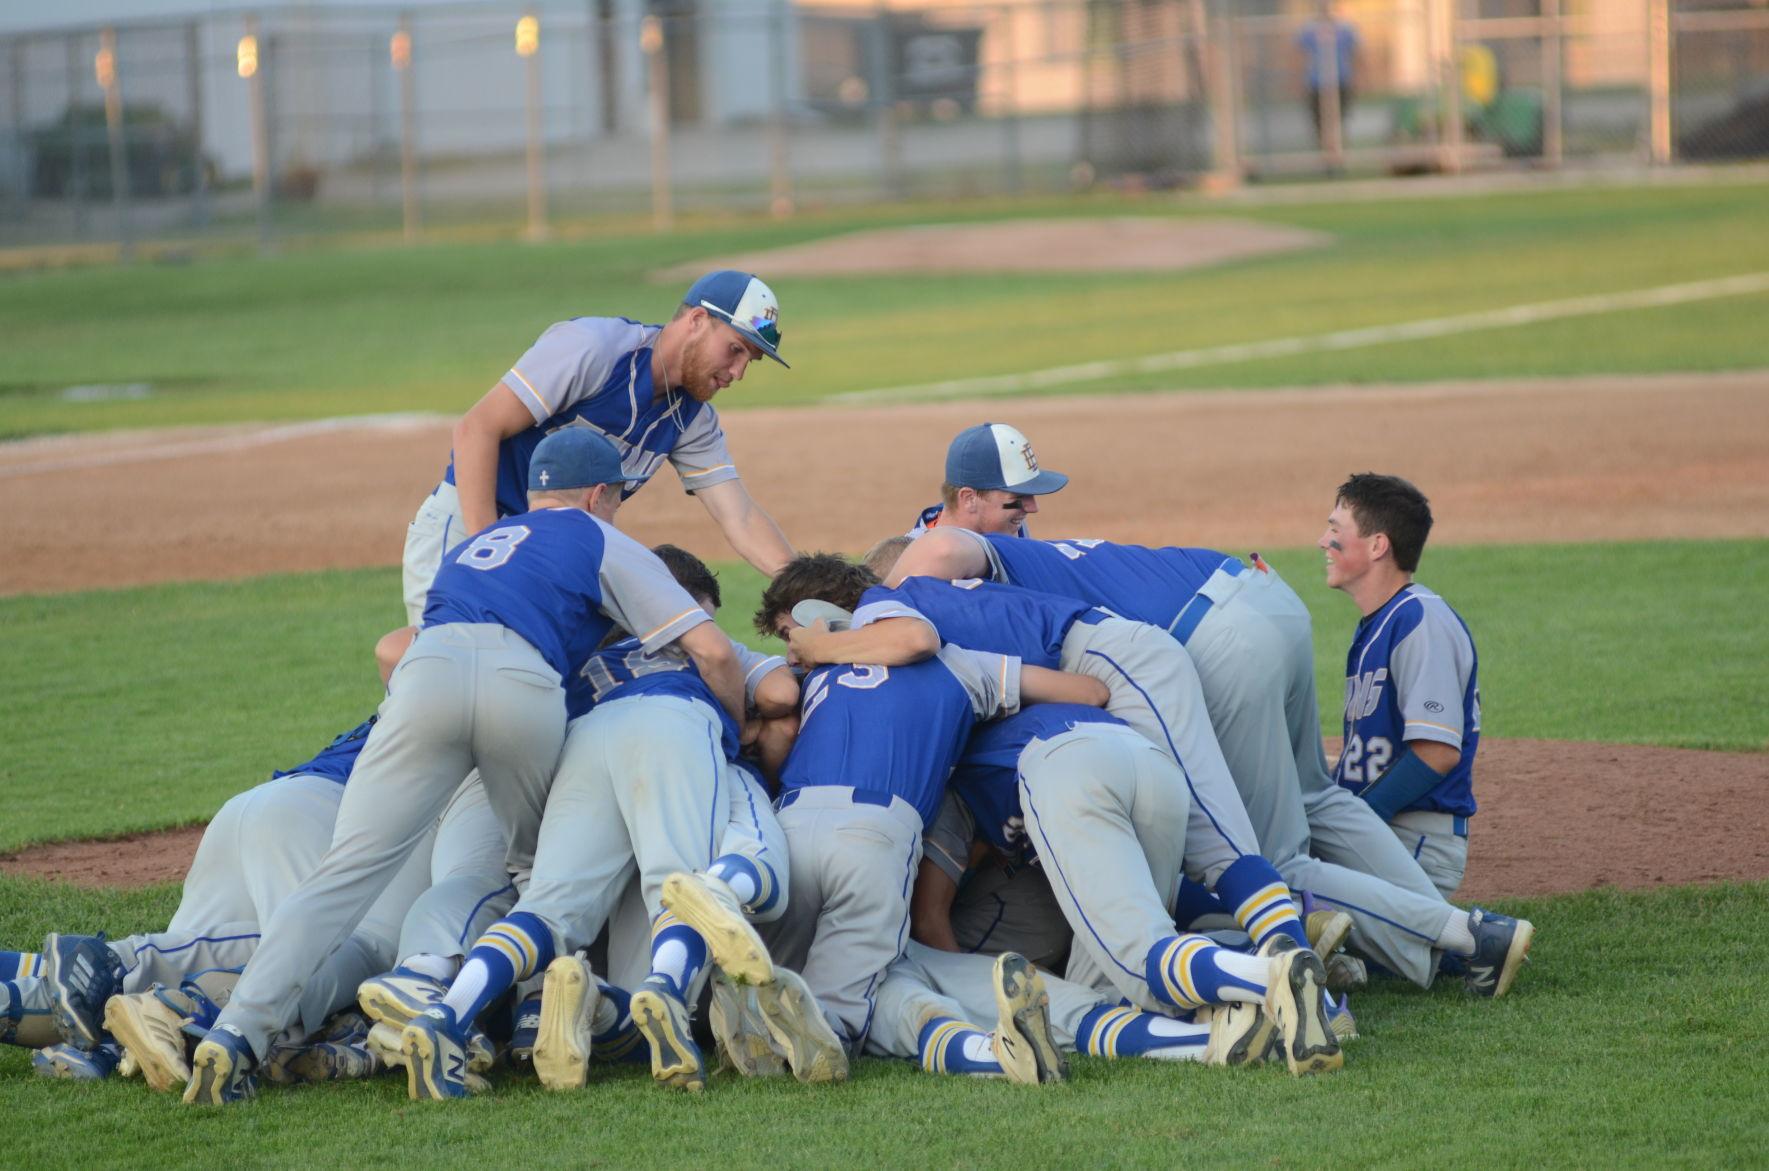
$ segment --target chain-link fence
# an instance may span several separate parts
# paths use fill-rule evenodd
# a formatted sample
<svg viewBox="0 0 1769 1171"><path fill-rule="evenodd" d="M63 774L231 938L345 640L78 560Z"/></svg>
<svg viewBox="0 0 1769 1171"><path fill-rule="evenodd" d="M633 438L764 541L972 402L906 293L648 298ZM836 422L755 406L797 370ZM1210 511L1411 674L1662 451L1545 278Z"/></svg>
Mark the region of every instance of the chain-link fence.
<svg viewBox="0 0 1769 1171"><path fill-rule="evenodd" d="M685 211L797 208L846 201L1067 190L1079 185L1225 183L1295 174L1388 173L1613 160L1663 162L1769 156L1769 0L1226 0L889 0L861 5L812 0L547 0L533 4L307 5L0 34L0 245L284 238L298 233L353 230L417 234L455 224L524 224L537 236L564 221L609 214L647 216L663 226Z"/></svg>

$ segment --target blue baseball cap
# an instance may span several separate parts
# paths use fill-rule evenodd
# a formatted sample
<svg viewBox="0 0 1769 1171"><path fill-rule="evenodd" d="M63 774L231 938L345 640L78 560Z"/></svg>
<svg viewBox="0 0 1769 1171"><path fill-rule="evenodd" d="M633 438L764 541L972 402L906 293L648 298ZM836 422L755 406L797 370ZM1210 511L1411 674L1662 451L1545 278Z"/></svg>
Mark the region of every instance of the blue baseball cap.
<svg viewBox="0 0 1769 1171"><path fill-rule="evenodd" d="M603 434L587 427L569 426L545 436L535 449L531 458L528 479L528 491L560 491L605 484L624 483L627 479L618 450Z"/></svg>
<svg viewBox="0 0 1769 1171"><path fill-rule="evenodd" d="M702 308L730 325L751 344L782 365L790 368L777 352L780 341L778 300L770 288L753 274L734 270L720 270L701 276L688 291L683 300L684 305Z"/></svg>
<svg viewBox="0 0 1769 1171"><path fill-rule="evenodd" d="M1041 471L1029 440L1016 428L1004 424L984 423L965 429L952 442L947 453L945 479L950 485L982 490L999 489L1026 495L1042 495L1056 492L1067 484L1068 476L1054 471Z"/></svg>

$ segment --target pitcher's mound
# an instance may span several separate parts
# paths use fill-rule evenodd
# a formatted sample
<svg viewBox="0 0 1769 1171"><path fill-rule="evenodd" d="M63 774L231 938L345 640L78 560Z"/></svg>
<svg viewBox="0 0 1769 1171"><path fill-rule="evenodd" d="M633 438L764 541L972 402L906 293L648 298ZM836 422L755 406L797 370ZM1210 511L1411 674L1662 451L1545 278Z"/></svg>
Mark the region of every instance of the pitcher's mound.
<svg viewBox="0 0 1769 1171"><path fill-rule="evenodd" d="M704 260L666 270L659 278L672 283L690 280L713 268L734 268L757 273L770 280L783 276L1061 271L1156 271L1182 269L1325 245L1333 237L1305 229L1233 219L1108 218L999 221L971 224L933 224L871 230L769 250Z"/></svg>

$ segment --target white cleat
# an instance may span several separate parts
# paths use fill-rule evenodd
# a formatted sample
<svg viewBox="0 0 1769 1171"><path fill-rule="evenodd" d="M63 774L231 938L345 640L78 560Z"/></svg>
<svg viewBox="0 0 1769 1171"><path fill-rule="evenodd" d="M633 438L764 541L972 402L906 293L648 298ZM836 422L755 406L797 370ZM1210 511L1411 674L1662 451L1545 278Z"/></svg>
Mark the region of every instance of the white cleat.
<svg viewBox="0 0 1769 1171"><path fill-rule="evenodd" d="M1048 993L1036 967L1018 953L1006 952L997 957L994 968L994 993L998 1012L996 1029L991 1035L992 1048L1009 1080L1023 1085L1067 1080L1068 1066L1050 1026Z"/></svg>
<svg viewBox="0 0 1769 1171"><path fill-rule="evenodd" d="M1262 949L1270 961L1265 1008L1281 1033L1286 1063L1294 1076L1337 1070L1343 1066L1343 1053L1329 1022L1324 998L1326 971L1314 951L1299 948L1286 936L1274 936Z"/></svg>
<svg viewBox="0 0 1769 1171"><path fill-rule="evenodd" d="M714 963L739 984L766 984L774 978L774 968L766 947L745 917L736 896L724 882L709 875L679 872L665 879L660 896L661 905L700 934L706 941Z"/></svg>
<svg viewBox="0 0 1769 1171"><path fill-rule="evenodd" d="M558 957L547 967L543 981L540 1018L532 1058L534 1068L541 1085L551 1090L577 1090L586 1084L592 1045L593 1022L601 995L589 962L576 954Z"/></svg>
<svg viewBox="0 0 1769 1171"><path fill-rule="evenodd" d="M105 1004L104 1027L124 1049L151 1089L157 1092L180 1091L190 1082L192 1072L187 1056L184 1018L152 991L114 996Z"/></svg>
<svg viewBox="0 0 1769 1171"><path fill-rule="evenodd" d="M815 996L799 975L785 968L775 968L775 980L756 989L757 1005L771 1036L784 1052L795 1077L801 1082L814 1083L844 1080L848 1077L848 1059L845 1049L826 1019Z"/></svg>
<svg viewBox="0 0 1769 1171"><path fill-rule="evenodd" d="M782 1077L786 1072L785 1058L773 1041L761 1013L754 988L735 984L715 966L711 978L711 998L709 1021L723 1063L745 1077Z"/></svg>

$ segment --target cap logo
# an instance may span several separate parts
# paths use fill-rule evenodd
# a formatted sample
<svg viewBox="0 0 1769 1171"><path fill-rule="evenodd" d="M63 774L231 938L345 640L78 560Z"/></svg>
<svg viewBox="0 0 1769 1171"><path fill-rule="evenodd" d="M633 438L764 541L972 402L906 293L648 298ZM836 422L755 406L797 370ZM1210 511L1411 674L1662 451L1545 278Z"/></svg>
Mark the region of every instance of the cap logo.
<svg viewBox="0 0 1769 1171"><path fill-rule="evenodd" d="M1039 471L1039 466L1029 440L1021 445L1020 452L1029 470L1035 473Z"/></svg>
<svg viewBox="0 0 1769 1171"><path fill-rule="evenodd" d="M550 470L543 469L539 476L539 480L544 488L550 481Z"/></svg>

